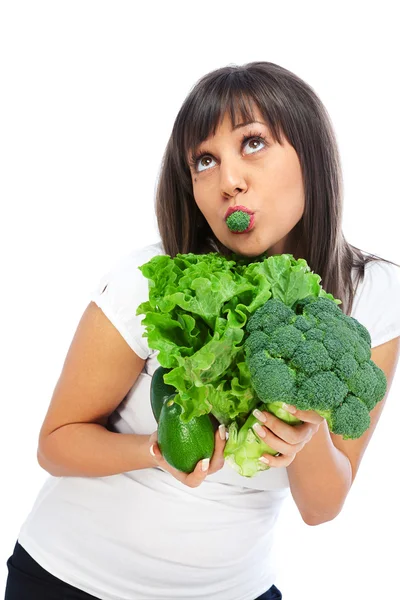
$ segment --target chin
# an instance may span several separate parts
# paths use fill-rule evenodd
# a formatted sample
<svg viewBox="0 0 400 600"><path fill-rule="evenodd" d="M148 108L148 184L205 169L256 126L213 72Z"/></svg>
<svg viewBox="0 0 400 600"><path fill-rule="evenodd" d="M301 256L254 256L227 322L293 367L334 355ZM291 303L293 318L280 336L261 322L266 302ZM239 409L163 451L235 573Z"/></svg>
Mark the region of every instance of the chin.
<svg viewBox="0 0 400 600"><path fill-rule="evenodd" d="M238 254L248 258L254 257L255 258L264 253L267 250L263 250L255 252L238 251L234 251Z"/></svg>
<svg viewBox="0 0 400 600"><path fill-rule="evenodd" d="M241 243L239 242L236 246L232 251L240 255L247 257L256 257L267 252L270 245L267 243L263 243L258 240L252 240L250 235L248 240ZM235 236L240 238L242 236Z"/></svg>

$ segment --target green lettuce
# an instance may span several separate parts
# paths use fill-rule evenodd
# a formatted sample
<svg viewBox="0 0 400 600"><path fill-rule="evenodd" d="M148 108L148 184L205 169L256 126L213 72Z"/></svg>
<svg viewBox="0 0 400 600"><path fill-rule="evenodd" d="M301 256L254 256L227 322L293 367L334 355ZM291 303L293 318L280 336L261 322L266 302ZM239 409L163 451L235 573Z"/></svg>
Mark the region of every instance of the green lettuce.
<svg viewBox="0 0 400 600"><path fill-rule="evenodd" d="M312 272L304 259L295 259L290 253L267 257L265 253L257 257L245 257L234 254L227 258L217 253L197 254L177 254L173 259L168 255L156 256L138 268L149 281L149 298L138 306L136 313L146 315L142 322L149 347L159 351L158 360L161 366L171 369L164 377L164 382L178 389L174 401L182 407L181 419L186 423L194 417L210 413L227 426L234 422L241 428L259 400L253 388L244 353L245 326L250 316L270 298L278 298L290 306L300 299L311 295L327 297L340 303L322 289L320 276Z"/></svg>

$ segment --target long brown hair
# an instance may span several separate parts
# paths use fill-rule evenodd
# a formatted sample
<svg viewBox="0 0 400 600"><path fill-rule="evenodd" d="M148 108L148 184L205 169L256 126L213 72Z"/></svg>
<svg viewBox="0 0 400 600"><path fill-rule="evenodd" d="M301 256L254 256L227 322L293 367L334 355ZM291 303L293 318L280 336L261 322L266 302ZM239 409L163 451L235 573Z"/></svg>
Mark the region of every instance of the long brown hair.
<svg viewBox="0 0 400 600"><path fill-rule="evenodd" d="M208 73L198 81L186 98L177 116L164 155L156 195L156 217L162 243L166 254L172 257L179 253L195 253L218 252L228 257L232 253L215 236L194 200L190 168L187 160L197 146L215 132L228 109L233 126L238 116L245 120L256 120L251 108L256 105L269 127L272 137L281 144L281 131L296 151L301 165L305 195L305 207L303 216L296 226L303 248L303 254L294 258L304 258L313 272L321 276L321 286L343 302L339 306L344 313L350 315L357 286L364 277L366 263L379 260L400 266L376 255L365 253L345 240L342 229L343 199L343 179L337 143L329 114L313 89L295 74L276 64L268 62L253 62L242 66L227 66ZM354 288L352 278L353 266L356 270Z"/></svg>

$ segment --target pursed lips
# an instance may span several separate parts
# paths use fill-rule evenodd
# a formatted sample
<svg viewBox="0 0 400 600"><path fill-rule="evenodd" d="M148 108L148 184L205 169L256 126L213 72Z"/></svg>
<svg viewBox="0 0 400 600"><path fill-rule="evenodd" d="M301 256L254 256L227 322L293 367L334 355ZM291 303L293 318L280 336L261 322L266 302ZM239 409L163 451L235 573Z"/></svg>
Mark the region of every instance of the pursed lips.
<svg viewBox="0 0 400 600"><path fill-rule="evenodd" d="M234 212L238 211L239 210L243 212L245 212L251 215L252 215L255 213L249 209L248 208L241 205L238 205L234 207L229 207L225 215L225 220Z"/></svg>

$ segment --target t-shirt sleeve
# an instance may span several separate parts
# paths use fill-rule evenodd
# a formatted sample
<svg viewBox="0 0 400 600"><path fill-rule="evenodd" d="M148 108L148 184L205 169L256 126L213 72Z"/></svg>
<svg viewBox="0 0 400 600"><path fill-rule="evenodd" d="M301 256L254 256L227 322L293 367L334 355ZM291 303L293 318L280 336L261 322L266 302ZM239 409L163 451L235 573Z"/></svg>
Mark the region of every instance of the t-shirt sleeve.
<svg viewBox="0 0 400 600"><path fill-rule="evenodd" d="M381 261L373 261L365 266L365 277L356 292L351 315L367 328L371 337L371 348L380 345L400 335L400 267Z"/></svg>
<svg viewBox="0 0 400 600"><path fill-rule="evenodd" d="M97 304L136 354L143 359L147 359L154 351L149 348L147 338L143 336L146 328L140 323L145 317L144 313L136 316L136 311L139 304L148 300L148 280L138 268L149 260L153 256L144 250L137 250L116 262L109 272L102 277L93 291L89 294L89 299Z"/></svg>

